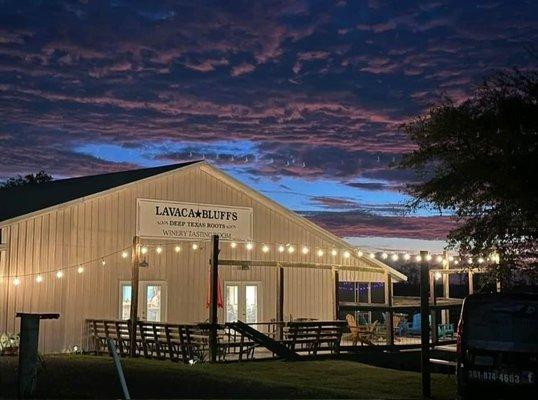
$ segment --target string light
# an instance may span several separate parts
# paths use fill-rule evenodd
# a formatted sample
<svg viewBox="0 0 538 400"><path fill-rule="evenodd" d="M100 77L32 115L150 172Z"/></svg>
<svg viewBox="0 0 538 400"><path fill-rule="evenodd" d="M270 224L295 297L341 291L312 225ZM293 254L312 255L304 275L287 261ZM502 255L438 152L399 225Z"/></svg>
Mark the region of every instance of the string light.
<svg viewBox="0 0 538 400"><path fill-rule="evenodd" d="M375 258L375 254L374 253L370 253L369 256L370 259L374 259Z"/></svg>
<svg viewBox="0 0 538 400"><path fill-rule="evenodd" d="M234 249L237 247L237 243L235 242L231 242L230 245L231 248Z"/></svg>
<svg viewBox="0 0 538 400"><path fill-rule="evenodd" d="M181 247L179 246L175 246L175 252L178 253L181 251Z"/></svg>
<svg viewBox="0 0 538 400"><path fill-rule="evenodd" d="M128 253L127 251L123 251L122 254L122 258L124 258L124 259L128 257Z"/></svg>
<svg viewBox="0 0 538 400"><path fill-rule="evenodd" d="M343 254L344 258L346 258L346 259L350 257L350 255L349 251L345 250Z"/></svg>
<svg viewBox="0 0 538 400"><path fill-rule="evenodd" d="M141 249L141 254L146 254L148 252L148 248L145 246L144 245Z"/></svg>
<svg viewBox="0 0 538 400"><path fill-rule="evenodd" d="M455 260L454 263L456 265L460 264L459 263L459 260Z"/></svg>
<svg viewBox="0 0 538 400"><path fill-rule="evenodd" d="M403 257L405 261L411 260L410 259L411 256L407 253L405 253Z"/></svg>
<svg viewBox="0 0 538 400"><path fill-rule="evenodd" d="M388 254L386 253L382 253L381 257L383 258L381 259L387 259L388 258Z"/></svg>
<svg viewBox="0 0 538 400"><path fill-rule="evenodd" d="M159 254L162 252L162 247L158 246L160 247L156 247L156 253Z"/></svg>
<svg viewBox="0 0 538 400"><path fill-rule="evenodd" d="M193 243L192 245L192 249L195 250L197 250L199 247L197 243Z"/></svg>
<svg viewBox="0 0 538 400"><path fill-rule="evenodd" d="M453 256L449 256L448 259L451 263L452 262L454 261L454 257Z"/></svg>
<svg viewBox="0 0 538 400"><path fill-rule="evenodd" d="M304 246L303 248L302 246L302 254L306 255L306 253L307 255L309 251L308 247Z"/></svg>
<svg viewBox="0 0 538 400"><path fill-rule="evenodd" d="M398 260L398 256L397 254L393 254L391 257L392 261L396 261Z"/></svg>
<svg viewBox="0 0 538 400"><path fill-rule="evenodd" d="M437 273L436 271L434 275L435 279L436 280L437 280L441 279L442 275L441 273L437 271Z"/></svg>
<svg viewBox="0 0 538 400"><path fill-rule="evenodd" d="M421 262L422 261L422 257L419 255L418 254L415 258L415 259L417 262Z"/></svg>
<svg viewBox="0 0 538 400"><path fill-rule="evenodd" d="M106 261L103 259L101 262L102 266L105 266L106 265Z"/></svg>
<svg viewBox="0 0 538 400"><path fill-rule="evenodd" d="M267 253L269 251L269 247L268 246L264 244L262 248L262 252Z"/></svg>
<svg viewBox="0 0 538 400"><path fill-rule="evenodd" d="M283 245L279 245L278 250L279 254L280 253L284 252L285 249Z"/></svg>
<svg viewBox="0 0 538 400"><path fill-rule="evenodd" d="M478 263L481 264L485 261L484 260L481 256L479 259L478 257Z"/></svg>
<svg viewBox="0 0 538 400"><path fill-rule="evenodd" d="M251 250L253 249L253 244L249 242L249 243L246 244L246 249L250 251Z"/></svg>
<svg viewBox="0 0 538 400"><path fill-rule="evenodd" d="M57 271L56 276L59 280L60 279L63 277L64 273L61 271Z"/></svg>
<svg viewBox="0 0 538 400"><path fill-rule="evenodd" d="M295 249L291 244L288 248L288 251L290 254L294 252L295 250Z"/></svg>
<svg viewBox="0 0 538 400"><path fill-rule="evenodd" d="M21 282L20 278L17 277L13 279L13 285L15 286L19 286Z"/></svg>
<svg viewBox="0 0 538 400"><path fill-rule="evenodd" d="M362 257L363 256L363 252L359 250L357 253L359 257Z"/></svg>
<svg viewBox="0 0 538 400"><path fill-rule="evenodd" d="M317 252L317 254L320 258L321 257L324 255L324 251L321 249L320 248Z"/></svg>
<svg viewBox="0 0 538 400"><path fill-rule="evenodd" d="M40 275L38 275L35 279L35 280L37 283L41 283L43 281L43 277Z"/></svg>
<svg viewBox="0 0 538 400"><path fill-rule="evenodd" d="M77 269L77 271L80 275L81 274L84 272L84 268L81 266L80 265Z"/></svg>
<svg viewBox="0 0 538 400"><path fill-rule="evenodd" d="M425 257L426 261L430 261L432 260L432 256L429 254L428 253Z"/></svg>
<svg viewBox="0 0 538 400"><path fill-rule="evenodd" d="M472 264L473 261L472 258L470 258L467 260L468 264Z"/></svg>
<svg viewBox="0 0 538 400"><path fill-rule="evenodd" d="M337 254L337 252L334 248L331 252L332 257L333 256L336 256Z"/></svg>
<svg viewBox="0 0 538 400"><path fill-rule="evenodd" d="M443 257L439 255L436 257L436 261L439 263L441 263L443 261Z"/></svg>

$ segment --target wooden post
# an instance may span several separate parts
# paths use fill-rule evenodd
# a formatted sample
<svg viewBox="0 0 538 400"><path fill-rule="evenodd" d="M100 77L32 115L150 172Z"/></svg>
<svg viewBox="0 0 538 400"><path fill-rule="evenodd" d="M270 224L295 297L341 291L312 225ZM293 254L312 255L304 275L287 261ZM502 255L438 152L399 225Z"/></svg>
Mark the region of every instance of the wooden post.
<svg viewBox="0 0 538 400"><path fill-rule="evenodd" d="M421 308L421 361L422 383L422 396L426 398L431 398L431 382L430 359L430 330L429 317L430 313L429 300L429 288L430 284L429 279L429 266L426 257L429 253L426 251L421 251L420 280Z"/></svg>
<svg viewBox="0 0 538 400"><path fill-rule="evenodd" d="M138 302L139 280L139 236L133 236L132 253L132 266L131 289L131 299L130 316L131 328L129 333L130 335L130 357L136 357L136 347L138 319Z"/></svg>
<svg viewBox="0 0 538 400"><path fill-rule="evenodd" d="M214 363L217 362L218 348L218 336L217 338L218 330L218 268L219 246L219 235L213 235L211 243L212 253L211 252L210 289L210 303L209 312L210 334L209 342L210 362Z"/></svg>
<svg viewBox="0 0 538 400"><path fill-rule="evenodd" d="M437 317L435 309L432 309L430 313L431 323L431 335L432 343L437 343ZM436 305L435 281L435 276L429 271L430 289L430 304L434 306Z"/></svg>
<svg viewBox="0 0 538 400"><path fill-rule="evenodd" d="M18 397L22 399L34 397L37 380L38 341L39 337L39 329L40 319L55 319L59 318L59 314L43 314L17 313L16 316L21 318L20 329L19 357L18 372Z"/></svg>
<svg viewBox="0 0 538 400"><path fill-rule="evenodd" d="M387 274L387 286L386 290L387 296L387 304L389 308L387 315L386 325L387 331L387 344L391 346L394 345L394 330L393 321L394 323L393 314L394 316L393 307L393 297L392 278L390 274Z"/></svg>
<svg viewBox="0 0 538 400"><path fill-rule="evenodd" d="M442 278L443 292L443 297L449 300L450 296L450 274L447 272L443 274ZM450 269L449 261L448 256L446 251L443 251L443 269L447 271ZM449 314L450 314L448 309L444 309L442 312L442 324L449 324Z"/></svg>
<svg viewBox="0 0 538 400"><path fill-rule="evenodd" d="M334 319L335 321L339 319L339 272L337 268L333 268L334 293L335 306L334 309Z"/></svg>
<svg viewBox="0 0 538 400"><path fill-rule="evenodd" d="M472 294L474 293L474 289L473 274L471 267L470 268L468 272L468 294Z"/></svg>
<svg viewBox="0 0 538 400"><path fill-rule="evenodd" d="M277 269L277 293L276 316L276 322L279 323L284 321L284 269L280 264ZM283 337L283 328L282 324L279 324L276 331L277 335L277 339L281 340Z"/></svg>

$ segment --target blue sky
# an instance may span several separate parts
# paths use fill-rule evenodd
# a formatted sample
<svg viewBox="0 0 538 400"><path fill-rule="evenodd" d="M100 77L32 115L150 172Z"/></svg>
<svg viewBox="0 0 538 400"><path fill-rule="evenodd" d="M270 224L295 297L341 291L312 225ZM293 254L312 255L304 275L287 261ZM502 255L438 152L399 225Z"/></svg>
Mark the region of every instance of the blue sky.
<svg viewBox="0 0 538 400"><path fill-rule="evenodd" d="M500 69L537 67L531 51L538 37L538 3L534 1L343 1L158 1L80 1L3 1L0 13L0 179L44 169L59 178L158 165L204 158L272 198L318 222L341 236L392 236L442 240L454 223L434 210L420 210L414 215L402 216L403 188L417 179L411 172L394 169L393 165L414 146L401 130L401 124L426 112L433 105L446 98L458 102L466 99L483 79Z"/></svg>

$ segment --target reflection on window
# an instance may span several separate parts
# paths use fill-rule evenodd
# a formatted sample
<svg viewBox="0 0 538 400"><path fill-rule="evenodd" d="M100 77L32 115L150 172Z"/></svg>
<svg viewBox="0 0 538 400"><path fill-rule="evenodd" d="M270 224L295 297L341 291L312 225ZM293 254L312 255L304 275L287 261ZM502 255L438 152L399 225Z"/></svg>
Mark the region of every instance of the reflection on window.
<svg viewBox="0 0 538 400"><path fill-rule="evenodd" d="M257 286L253 285L247 285L245 289L246 289L245 307L246 307L246 323L256 323L258 318L257 317Z"/></svg>
<svg viewBox="0 0 538 400"><path fill-rule="evenodd" d="M129 285L122 285L121 296L122 296L121 303L121 319L126 320L130 318L131 298L131 286Z"/></svg>
<svg viewBox="0 0 538 400"><path fill-rule="evenodd" d="M226 285L226 322L234 322L238 320L238 285Z"/></svg>
<svg viewBox="0 0 538 400"><path fill-rule="evenodd" d="M161 322L161 295L162 291L160 285L148 285L147 288L147 321L156 322Z"/></svg>

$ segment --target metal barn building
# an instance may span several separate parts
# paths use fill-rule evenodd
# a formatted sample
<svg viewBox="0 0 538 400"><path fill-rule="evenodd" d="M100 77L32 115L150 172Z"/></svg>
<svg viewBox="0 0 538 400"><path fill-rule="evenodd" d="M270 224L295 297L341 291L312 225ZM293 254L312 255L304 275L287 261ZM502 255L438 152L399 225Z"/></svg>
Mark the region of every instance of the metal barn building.
<svg viewBox="0 0 538 400"><path fill-rule="evenodd" d="M210 234L220 235L220 268L219 279L223 305L219 310L219 323L239 319L249 323L300 318L331 320L338 319L338 288L342 283L357 282L370 289L364 300L388 303L390 282L405 280L405 276L377 260L362 255L345 241L253 190L206 162L200 161L160 167L60 180L41 184L0 190L0 332L18 332L17 312L54 312L60 314L60 320L42 321L40 333L40 351L47 353L66 351L87 344L86 318L127 319L130 311L133 238L137 244L134 249L140 257L139 316L141 320L184 323L202 322L208 319L208 264L211 252Z"/></svg>

